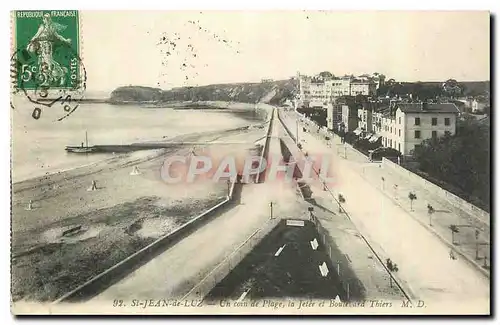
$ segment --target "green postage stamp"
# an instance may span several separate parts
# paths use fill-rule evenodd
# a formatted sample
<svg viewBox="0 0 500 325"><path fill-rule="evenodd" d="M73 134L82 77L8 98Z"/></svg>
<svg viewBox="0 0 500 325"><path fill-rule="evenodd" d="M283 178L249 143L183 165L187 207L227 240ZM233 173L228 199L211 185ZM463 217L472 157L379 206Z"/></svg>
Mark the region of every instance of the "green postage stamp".
<svg viewBox="0 0 500 325"><path fill-rule="evenodd" d="M15 34L14 38L15 46L14 60L16 73L13 81L16 88L24 90L51 89L78 90L81 86L81 73L79 30L79 14L77 10L38 10L34 11L14 11L15 20L14 24Z"/></svg>

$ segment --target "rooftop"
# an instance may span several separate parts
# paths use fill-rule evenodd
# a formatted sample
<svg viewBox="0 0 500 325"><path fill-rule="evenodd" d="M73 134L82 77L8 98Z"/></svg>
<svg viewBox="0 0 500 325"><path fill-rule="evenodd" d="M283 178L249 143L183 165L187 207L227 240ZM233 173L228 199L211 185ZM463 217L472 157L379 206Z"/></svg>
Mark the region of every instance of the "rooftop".
<svg viewBox="0 0 500 325"><path fill-rule="evenodd" d="M460 111L455 104L451 103L397 103L395 108L399 108L402 112L407 113L423 113L427 112L432 113L460 113Z"/></svg>

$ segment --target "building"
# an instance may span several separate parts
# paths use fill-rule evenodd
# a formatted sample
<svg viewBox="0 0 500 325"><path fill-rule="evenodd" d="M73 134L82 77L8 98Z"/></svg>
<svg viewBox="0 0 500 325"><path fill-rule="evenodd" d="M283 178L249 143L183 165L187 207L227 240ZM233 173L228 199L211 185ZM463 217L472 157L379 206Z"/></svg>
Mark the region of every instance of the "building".
<svg viewBox="0 0 500 325"><path fill-rule="evenodd" d="M327 103L327 99L325 95L325 91L324 82L313 80L309 85L309 96L307 102L309 103L307 107L324 107Z"/></svg>
<svg viewBox="0 0 500 325"><path fill-rule="evenodd" d="M379 113L375 120L377 124L379 120L381 127L377 129L382 137L382 146L393 148L405 155L411 155L414 148L427 139L440 137L448 133L452 136L456 131L456 123L459 112L458 108L452 103L438 103L434 104L424 103L396 103L390 107L390 112Z"/></svg>
<svg viewBox="0 0 500 325"><path fill-rule="evenodd" d="M311 77L298 74L297 78L299 82L299 93L300 105L307 107L322 107L326 109L327 105L337 97L362 95L367 96L375 96L378 85L380 85L380 78L377 82L371 76L360 78L348 75L341 77L334 77L330 79L325 79L318 76L314 77Z"/></svg>
<svg viewBox="0 0 500 325"><path fill-rule="evenodd" d="M345 77L329 80L325 81L325 95L327 100L331 100L333 98L343 96L351 96L351 79L350 75Z"/></svg>
<svg viewBox="0 0 500 325"><path fill-rule="evenodd" d="M327 106L327 129L332 130L338 126L342 121L342 104L330 103Z"/></svg>
<svg viewBox="0 0 500 325"><path fill-rule="evenodd" d="M359 95L370 96L375 96L376 92L376 84L370 80L369 81L365 81L358 79L352 79L350 83L350 95L353 96Z"/></svg>
<svg viewBox="0 0 500 325"><path fill-rule="evenodd" d="M358 128L364 132L367 133L372 133L373 131L373 109L370 104L372 103L365 103L360 109L359 107L357 111L358 121Z"/></svg>
<svg viewBox="0 0 500 325"><path fill-rule="evenodd" d="M299 84L298 103L296 103L300 106L304 106L307 107L309 106L309 102L311 98L310 85L311 79L309 76L301 75L298 72L297 77Z"/></svg>
<svg viewBox="0 0 500 325"><path fill-rule="evenodd" d="M347 105L342 105L342 116L341 127L340 127L345 133L352 132L357 128L358 124L357 110L355 107L351 107Z"/></svg>
<svg viewBox="0 0 500 325"><path fill-rule="evenodd" d="M473 113L477 113L484 112L484 111L487 105L488 107L488 102L484 100L480 99L473 99L471 105L471 110Z"/></svg>
<svg viewBox="0 0 500 325"><path fill-rule="evenodd" d="M388 105L384 103L379 101L375 102L366 102L362 104L362 107L357 108L358 125L356 129L353 133L359 137L369 140L370 143L376 143L382 136L382 118L389 110Z"/></svg>

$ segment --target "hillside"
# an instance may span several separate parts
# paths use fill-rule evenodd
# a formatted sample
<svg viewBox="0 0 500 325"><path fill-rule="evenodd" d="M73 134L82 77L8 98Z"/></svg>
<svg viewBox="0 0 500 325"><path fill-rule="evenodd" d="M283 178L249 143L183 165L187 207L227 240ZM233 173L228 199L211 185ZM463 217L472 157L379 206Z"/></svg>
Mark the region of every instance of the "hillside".
<svg viewBox="0 0 500 325"><path fill-rule="evenodd" d="M261 83L218 84L195 87L186 87L176 88L169 90L163 90L155 88L136 86L119 87L111 93L110 102L115 104L133 102L149 102L153 101L159 103L163 102L182 101L227 101L253 103L264 100L277 104L286 99L291 97L296 86L296 80L284 80ZM277 93L269 99L267 95L274 90Z"/></svg>

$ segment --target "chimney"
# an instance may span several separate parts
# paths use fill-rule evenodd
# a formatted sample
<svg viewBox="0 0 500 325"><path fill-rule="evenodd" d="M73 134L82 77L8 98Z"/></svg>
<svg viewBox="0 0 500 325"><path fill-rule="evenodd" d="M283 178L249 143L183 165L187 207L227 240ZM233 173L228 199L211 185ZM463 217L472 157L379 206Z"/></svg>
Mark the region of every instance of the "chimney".
<svg viewBox="0 0 500 325"><path fill-rule="evenodd" d="M426 100L422 102L422 110L427 110L428 108L428 104L427 100Z"/></svg>

